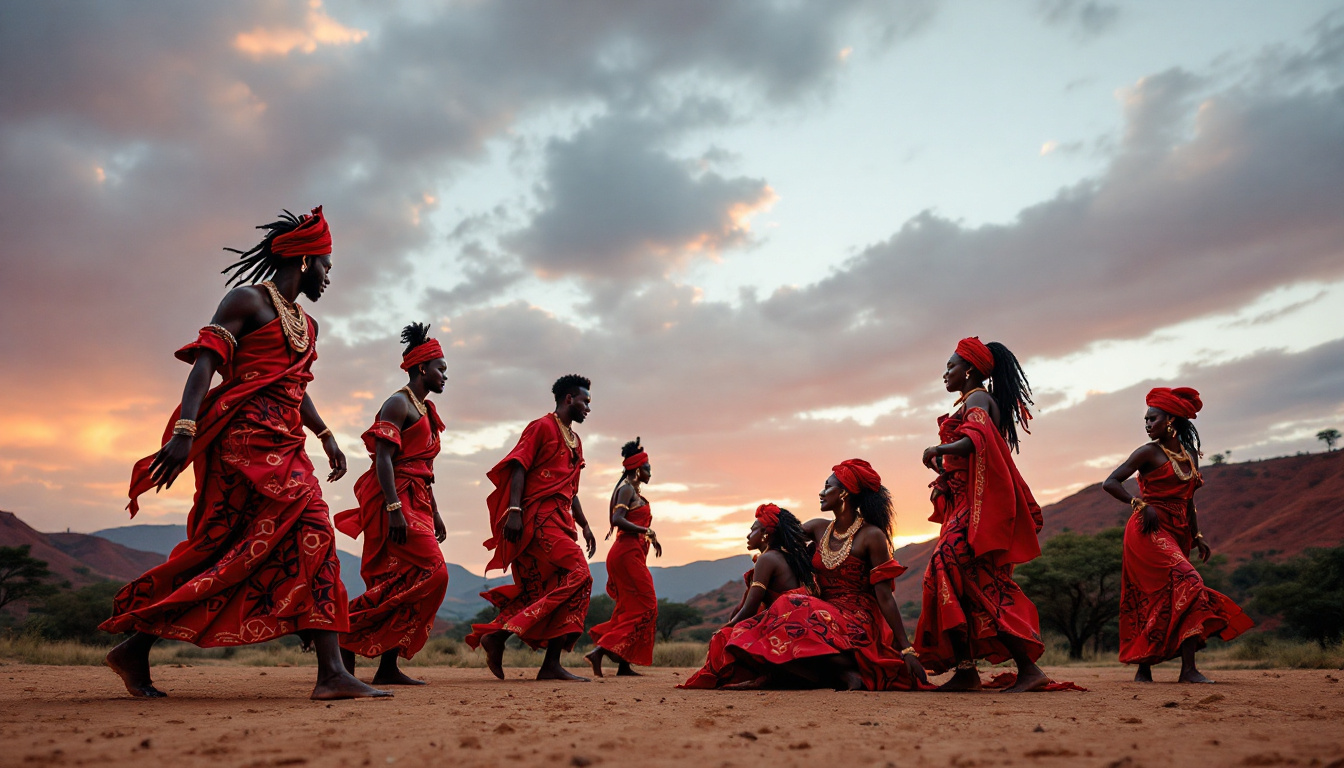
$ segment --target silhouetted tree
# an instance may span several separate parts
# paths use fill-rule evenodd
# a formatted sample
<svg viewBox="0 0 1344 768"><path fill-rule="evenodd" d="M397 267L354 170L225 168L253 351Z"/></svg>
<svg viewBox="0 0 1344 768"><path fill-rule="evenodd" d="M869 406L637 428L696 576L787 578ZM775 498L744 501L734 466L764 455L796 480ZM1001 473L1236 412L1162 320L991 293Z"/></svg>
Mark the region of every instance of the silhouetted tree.
<svg viewBox="0 0 1344 768"><path fill-rule="evenodd" d="M113 599L122 585L111 581L103 581L75 590L55 591L33 608L33 625L43 636L54 639L66 639L98 644L106 644L115 640L114 636L99 630L98 625L112 615Z"/></svg>
<svg viewBox="0 0 1344 768"><path fill-rule="evenodd" d="M1081 658L1088 641L1095 639L1115 623L1119 613L1124 528L1113 528L1090 535L1067 532L1060 533L1045 543L1040 557L1017 568L1015 573L1020 585L1037 607L1042 625L1061 633L1069 642L1071 658Z"/></svg>
<svg viewBox="0 0 1344 768"><path fill-rule="evenodd" d="M658 614L656 624L658 632L664 640L670 640L672 634L678 629L682 627L694 625L703 622L703 615L700 610L684 603L672 602L661 598L658 603Z"/></svg>
<svg viewBox="0 0 1344 768"><path fill-rule="evenodd" d="M591 598L585 621L585 631L593 626L607 621L611 618L615 605L614 601L608 594L600 594Z"/></svg>
<svg viewBox="0 0 1344 768"><path fill-rule="evenodd" d="M1321 431L1316 434L1316 438L1326 443L1328 452L1335 450L1335 444L1339 441L1341 434L1339 430L1333 428L1329 428Z"/></svg>
<svg viewBox="0 0 1344 768"><path fill-rule="evenodd" d="M1323 647L1344 640L1344 545L1329 549L1309 549L1299 556L1261 573L1269 579L1253 588L1251 605L1255 610L1270 615L1282 615L1285 630L1292 635L1316 641Z"/></svg>
<svg viewBox="0 0 1344 768"><path fill-rule="evenodd" d="M21 545L16 547L0 547L0 609L17 600L26 600L43 597L55 591L55 587L45 582L52 575L46 562L30 556L30 545Z"/></svg>

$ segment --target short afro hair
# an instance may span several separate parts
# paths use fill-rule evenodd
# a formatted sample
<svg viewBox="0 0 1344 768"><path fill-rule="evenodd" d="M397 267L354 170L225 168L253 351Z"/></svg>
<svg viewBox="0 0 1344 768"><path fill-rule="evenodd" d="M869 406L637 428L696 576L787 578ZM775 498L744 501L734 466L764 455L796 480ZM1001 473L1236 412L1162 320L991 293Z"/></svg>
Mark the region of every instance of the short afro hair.
<svg viewBox="0 0 1344 768"><path fill-rule="evenodd" d="M577 374L569 374L559 378L553 385L552 390L556 403L561 402L566 396L573 395L577 396L580 389L591 389L591 383L589 379Z"/></svg>

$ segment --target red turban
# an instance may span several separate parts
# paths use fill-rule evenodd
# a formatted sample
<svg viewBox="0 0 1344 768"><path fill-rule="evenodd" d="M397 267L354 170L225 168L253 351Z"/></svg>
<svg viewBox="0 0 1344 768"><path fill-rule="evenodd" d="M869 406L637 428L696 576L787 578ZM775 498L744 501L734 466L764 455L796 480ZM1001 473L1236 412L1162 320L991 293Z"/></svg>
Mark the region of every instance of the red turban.
<svg viewBox="0 0 1344 768"><path fill-rule="evenodd" d="M441 346L437 340L431 339L416 346L403 356L403 360L400 367L407 371L420 364L444 357Z"/></svg>
<svg viewBox="0 0 1344 768"><path fill-rule="evenodd" d="M1199 394L1195 389L1183 387L1175 388L1158 387L1151 390L1147 395L1145 401L1148 406L1157 408L1173 416L1188 419L1194 419L1202 408L1202 401Z"/></svg>
<svg viewBox="0 0 1344 768"><path fill-rule="evenodd" d="M631 470L642 466L650 460L647 452L642 451L624 459L622 463L625 470Z"/></svg>
<svg viewBox="0 0 1344 768"><path fill-rule="evenodd" d="M759 505L754 516L761 524L764 530L768 532L772 532L777 528L779 520L780 508L776 505L772 503Z"/></svg>
<svg viewBox="0 0 1344 768"><path fill-rule="evenodd" d="M275 256L285 258L332 254L332 240L327 222L322 212L322 205L312 209L311 215L303 217L300 224L292 231L275 236L271 241L270 250Z"/></svg>
<svg viewBox="0 0 1344 768"><path fill-rule="evenodd" d="M881 484L881 479L879 475L866 460L859 459L849 459L833 467L833 472L844 488L851 493L857 493L863 490L876 490Z"/></svg>
<svg viewBox="0 0 1344 768"><path fill-rule="evenodd" d="M988 376L992 374L994 367L994 360L993 355L989 348L976 337L967 337L958 342L954 353L969 363L983 375Z"/></svg>

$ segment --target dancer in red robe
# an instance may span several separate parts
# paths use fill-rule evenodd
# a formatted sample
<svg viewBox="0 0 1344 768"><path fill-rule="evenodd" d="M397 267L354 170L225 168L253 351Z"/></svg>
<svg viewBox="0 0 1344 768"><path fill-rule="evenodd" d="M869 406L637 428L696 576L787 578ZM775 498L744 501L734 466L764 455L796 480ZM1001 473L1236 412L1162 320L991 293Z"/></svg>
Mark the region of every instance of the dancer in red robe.
<svg viewBox="0 0 1344 768"><path fill-rule="evenodd" d="M816 543L811 565L820 596L790 594L775 600L759 619L756 632L737 635L728 643L729 650L747 665L765 672L754 681L733 688L759 688L769 684L811 687L831 686L847 690L913 690L928 687L926 674L907 637L893 591L895 578L906 570L894 558L891 543L893 528L891 496L875 470L864 460L852 459L835 466L819 495L821 511L831 512L833 517L812 520L802 526L805 537Z"/></svg>
<svg viewBox="0 0 1344 768"><path fill-rule="evenodd" d="M1037 536L1042 526L1041 511L1015 466L1011 453L1018 447L1017 427L1026 431L1031 401L1029 384L1013 353L997 342L986 345L977 338L962 339L948 362L943 378L947 391L960 394L952 413L938 418L940 444L924 450L923 463L940 474L932 484L934 513L929 520L943 525L924 577L922 607L914 644L923 662L936 674L955 667L956 672L939 690L968 691L983 687L974 660L983 658L995 664L1012 659L1017 666L1017 679L1007 692L1044 690L1051 682L1035 663L1044 651L1036 608L1012 579L1014 565L1030 561L1041 554Z"/></svg>
<svg viewBox="0 0 1344 768"><path fill-rule="evenodd" d="M570 425L583 422L590 410L590 383L587 378L572 374L561 377L552 387L556 410L528 424L515 448L486 475L495 487L488 499L492 536L483 545L494 552L486 570L510 568L515 582L481 594L501 611L489 624L475 624L465 640L470 647L485 649L488 669L498 678L503 679L502 657L507 636L514 634L534 649L547 649L537 679L588 681L565 670L560 663L561 652L572 648L583 631L591 594L592 578L583 551L576 542L581 529L589 558L596 552L596 541L577 497L580 472L584 465L581 441Z"/></svg>
<svg viewBox="0 0 1344 768"><path fill-rule="evenodd" d="M1180 682L1211 683L1196 667L1195 654L1212 636L1231 641L1254 624L1231 599L1205 586L1200 575L1187 556L1193 546L1206 563L1212 552L1200 532L1193 496L1203 482L1198 466L1200 438L1192 422L1203 405L1198 392L1188 388L1155 388L1146 397L1145 430L1152 441L1141 446L1107 478L1102 488L1134 509L1125 530L1122 568L1120 630L1120 661L1137 665L1136 682L1152 682L1151 665L1181 656ZM1122 483L1138 471L1140 496L1131 496Z"/></svg>
<svg viewBox="0 0 1344 768"><path fill-rule="evenodd" d="M253 644L298 632L317 649L318 679L311 698L328 699L391 695L357 681L341 664L337 633L348 630L347 597L341 582L332 526L313 466L304 449L304 426L318 435L331 464L330 482L345 474L346 460L306 392L316 354L317 323L294 302L300 293L316 302L329 284L331 236L320 206L309 216L285 218L264 226L266 237L225 270L231 282L264 281L231 289L197 339L175 355L192 366L182 398L166 429L161 451L138 462L133 469L129 509L134 517L138 497L148 490L169 487L183 469L193 464L197 492L188 520L188 538L174 549L166 562L126 585L115 597L112 617L100 625L106 632L135 634L108 653L107 662L135 697L164 696L152 683L148 658L152 645L160 636L206 647ZM218 387L208 388L216 371L223 377Z"/></svg>
<svg viewBox="0 0 1344 768"><path fill-rule="evenodd" d="M796 622L774 621L769 628L762 628L760 619L779 598L815 594L816 585L808 555L808 543L800 522L792 513L773 504L762 504L757 508L754 522L747 535L747 549L759 552L752 570L744 574L745 587L740 603L726 624L711 637L705 664L678 688L691 689L737 688L752 684L763 672L756 665L740 663L739 657L729 646L740 643L749 646L774 643L785 643L804 634L788 629Z"/></svg>
<svg viewBox="0 0 1344 768"><path fill-rule="evenodd" d="M616 603L610 619L588 629L595 648L585 656L597 677L603 677L602 662L604 654L618 663L618 676L638 676L630 664L651 665L655 639L658 603L652 575L647 565L647 555L651 544L658 558L662 556L662 547L651 527L652 519L651 506L639 489L651 479L651 466L648 456L637 439L622 446L623 474L612 494L609 518L617 537L607 556L608 581L607 592Z"/></svg>
<svg viewBox="0 0 1344 768"><path fill-rule="evenodd" d="M429 325L413 323L402 330L401 341L406 344L401 366L409 374L408 384L384 402L373 425L362 436L374 465L356 481L354 492L361 506L336 514L336 528L352 538L364 535L361 574L367 590L349 603L350 631L340 639L345 667L353 673L356 655L381 658L373 685L424 685L398 670L398 657L411 659L425 644L448 587L448 571L439 545L447 536L432 489L434 457L438 454L444 425L426 394L443 392L447 365L439 342L428 338Z"/></svg>

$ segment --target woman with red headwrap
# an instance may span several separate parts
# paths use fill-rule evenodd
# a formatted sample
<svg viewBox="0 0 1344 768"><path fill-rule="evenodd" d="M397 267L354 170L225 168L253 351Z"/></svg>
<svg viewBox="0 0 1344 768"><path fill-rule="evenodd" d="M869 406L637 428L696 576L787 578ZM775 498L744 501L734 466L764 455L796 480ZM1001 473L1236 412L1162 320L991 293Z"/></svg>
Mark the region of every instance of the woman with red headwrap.
<svg viewBox="0 0 1344 768"><path fill-rule="evenodd" d="M1036 608L1012 579L1013 566L1030 561L1041 554L1037 537L1042 524L1040 510L1011 458L1018 445L1018 426L1027 431L1031 390L1014 354L997 341L987 345L974 337L961 340L947 363L943 378L947 391L960 393L953 412L938 419L940 444L924 450L923 463L939 475L931 485L934 513L929 520L943 525L924 577L922 609L914 642L921 659L936 674L955 667L955 674L939 690L970 691L982 688L975 659L998 663L1012 659L1017 665L1016 680L1007 692L1042 690L1051 683L1035 662L1044 651Z"/></svg>
<svg viewBox="0 0 1344 768"><path fill-rule="evenodd" d="M429 325L415 323L404 328L400 338L406 345L400 367L409 374L408 383L384 402L372 426L362 436L374 465L356 481L354 491L360 507L341 512L334 517L337 529L353 538L363 535L361 574L367 590L350 602L350 631L340 640L345 667L353 673L356 654L381 660L373 679L375 685L423 685L398 669L398 656L409 659L424 646L446 592L448 574L440 545L447 535L432 489L433 461L440 449L439 434L445 427L427 394L444 392L447 365L439 342L428 337Z"/></svg>
<svg viewBox="0 0 1344 768"><path fill-rule="evenodd" d="M618 663L618 676L638 676L630 664L651 665L657 618L657 599L652 576L646 562L650 545L658 558L662 556L662 547L651 527L652 518L650 502L640 493L640 487L651 479L651 463L638 438L622 446L623 474L612 493L609 516L611 528L607 538L614 531L617 537L607 556L608 579L607 591L616 604L609 620L588 629L595 646L585 657L590 663L596 677L603 677L602 661L604 654Z"/></svg>
<svg viewBox="0 0 1344 768"><path fill-rule="evenodd" d="M1151 665L1181 656L1180 682L1212 683L1196 669L1195 654L1212 636L1230 641L1254 624L1231 599L1205 586L1200 575L1187 556L1193 546L1206 563L1212 553L1200 531L1192 495L1204 483L1198 469L1200 438L1192 422L1203 405L1196 389L1162 387L1151 390L1146 398L1145 430L1151 441L1141 446L1102 483L1105 490L1134 509L1125 529L1121 584L1120 661L1138 665L1135 682L1152 682ZM1123 482L1138 472L1140 496L1131 496Z"/></svg>
<svg viewBox="0 0 1344 768"><path fill-rule="evenodd" d="M781 598L806 597L815 594L816 586L808 554L808 543L799 521L791 512L769 503L758 506L753 524L747 535L747 548L761 553L756 556L753 569L744 574L745 589L738 607L726 624L711 637L705 665L679 687L691 689L732 688L748 685L762 677L763 670L757 665L740 663L736 648L770 647L777 648L803 640L810 634L807 626L796 619L788 620L788 613L806 617L810 612L798 613L798 606L771 621L763 621L766 611Z"/></svg>

